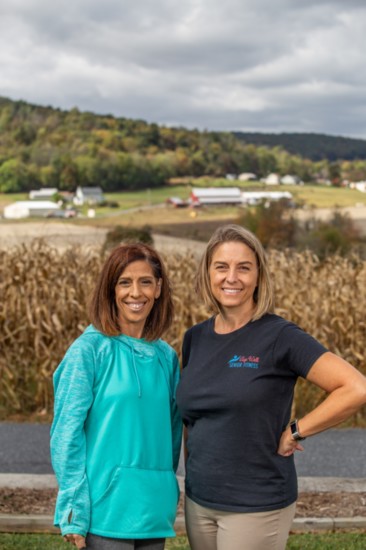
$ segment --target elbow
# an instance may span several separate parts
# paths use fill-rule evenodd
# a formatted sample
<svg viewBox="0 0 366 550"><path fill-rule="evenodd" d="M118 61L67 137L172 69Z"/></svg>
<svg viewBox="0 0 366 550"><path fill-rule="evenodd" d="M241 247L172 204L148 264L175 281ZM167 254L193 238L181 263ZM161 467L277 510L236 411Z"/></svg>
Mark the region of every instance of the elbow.
<svg viewBox="0 0 366 550"><path fill-rule="evenodd" d="M354 385L353 390L354 402L357 406L357 410L365 405L366 405L366 377L363 382L363 383L359 384L359 383Z"/></svg>

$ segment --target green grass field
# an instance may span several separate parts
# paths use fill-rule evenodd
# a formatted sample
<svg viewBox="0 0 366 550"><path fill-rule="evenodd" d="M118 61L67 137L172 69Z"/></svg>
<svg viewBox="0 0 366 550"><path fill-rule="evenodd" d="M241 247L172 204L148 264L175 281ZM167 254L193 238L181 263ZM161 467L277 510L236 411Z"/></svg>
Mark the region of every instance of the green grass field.
<svg viewBox="0 0 366 550"><path fill-rule="evenodd" d="M347 207L362 204L366 206L366 194L359 191L346 188L339 188L317 185L289 186L266 186L262 183L258 182L251 182L244 184L240 182L243 189L248 190L287 191L292 193L295 200L307 205L319 208ZM190 185L171 185L154 189L146 189L142 190L113 193L106 193L105 197L107 201L113 201L119 204L117 210L124 210L161 204L165 202L167 198L175 196L187 200L190 194L191 186L199 185L202 186L202 180L206 186L218 186L224 185L237 186L239 182L220 179L190 180ZM27 200L27 193L18 193L16 194L0 194L0 210L7 204L20 200ZM104 207L96 209L97 216L108 216L116 212L115 208Z"/></svg>
<svg viewBox="0 0 366 550"><path fill-rule="evenodd" d="M347 207L362 204L366 206L366 194L356 190L317 185L289 186L266 186L261 183L252 182L243 186L243 190L288 191L293 194L294 200L312 207L321 208ZM119 202L121 208L125 209L162 203L169 197L176 196L186 200L189 196L190 192L190 186L170 186L162 188L132 192L106 194L107 200L113 200ZM218 186L214 179L209 186ZM237 182L229 182L232 186L236 186ZM217 180L222 183L227 180ZM192 186L196 185L192 180Z"/></svg>
<svg viewBox="0 0 366 550"><path fill-rule="evenodd" d="M365 550L366 546L366 533L356 532L351 533L339 533L305 534L291 535L287 545L286 550ZM0 550L55 550L75 548L64 542L60 536L56 535L37 535L15 534L0 534ZM190 550L186 536L182 536L175 539L168 539L166 545L166 550Z"/></svg>

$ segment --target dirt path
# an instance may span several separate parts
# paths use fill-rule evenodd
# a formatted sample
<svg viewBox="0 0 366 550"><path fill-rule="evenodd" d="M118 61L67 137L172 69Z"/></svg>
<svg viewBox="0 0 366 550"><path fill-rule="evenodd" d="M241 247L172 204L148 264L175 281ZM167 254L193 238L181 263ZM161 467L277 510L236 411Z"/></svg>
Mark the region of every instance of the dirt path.
<svg viewBox="0 0 366 550"><path fill-rule="evenodd" d="M4 223L0 223L0 248L15 246L24 243L28 243L37 238L43 238L51 245L55 246L62 249L72 245L100 246L103 244L108 228L101 228L67 223L44 221L46 222ZM190 252L200 255L204 248L205 244L197 241L154 234L154 242L156 247L159 251L167 253L178 252L183 254Z"/></svg>

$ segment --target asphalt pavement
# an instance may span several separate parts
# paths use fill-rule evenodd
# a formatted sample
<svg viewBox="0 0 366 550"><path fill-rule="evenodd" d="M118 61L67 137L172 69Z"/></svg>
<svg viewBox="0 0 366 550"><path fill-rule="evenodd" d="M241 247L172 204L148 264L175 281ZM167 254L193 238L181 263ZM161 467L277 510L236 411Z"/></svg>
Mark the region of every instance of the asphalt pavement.
<svg viewBox="0 0 366 550"><path fill-rule="evenodd" d="M295 457L298 476L305 477L366 478L366 429L333 429L307 439L304 443L305 451L296 453ZM17 423L3 422L0 426L0 473L45 474L52 474L49 447L49 440L50 426L46 424ZM178 472L179 475L184 475L183 461L181 460Z"/></svg>

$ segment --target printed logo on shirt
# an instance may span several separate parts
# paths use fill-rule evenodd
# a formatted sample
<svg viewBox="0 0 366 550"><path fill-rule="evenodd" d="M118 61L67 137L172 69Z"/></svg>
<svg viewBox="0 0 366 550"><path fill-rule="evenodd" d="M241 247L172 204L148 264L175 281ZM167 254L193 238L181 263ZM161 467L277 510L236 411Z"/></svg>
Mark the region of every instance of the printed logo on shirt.
<svg viewBox="0 0 366 550"><path fill-rule="evenodd" d="M233 358L229 360L228 365L230 368L239 368L243 367L248 368L252 368L256 369L259 368L259 364L260 358L256 356L250 355L251 356L246 356L234 355L234 357Z"/></svg>

